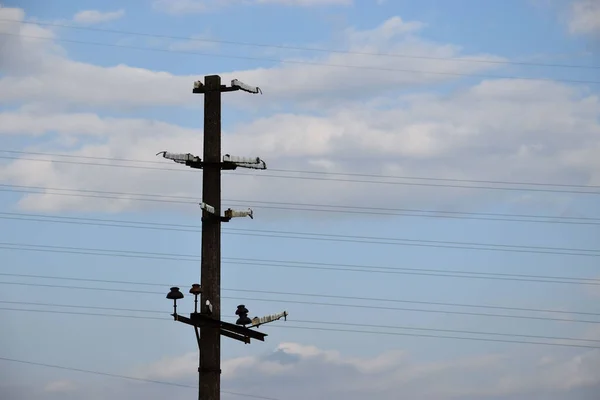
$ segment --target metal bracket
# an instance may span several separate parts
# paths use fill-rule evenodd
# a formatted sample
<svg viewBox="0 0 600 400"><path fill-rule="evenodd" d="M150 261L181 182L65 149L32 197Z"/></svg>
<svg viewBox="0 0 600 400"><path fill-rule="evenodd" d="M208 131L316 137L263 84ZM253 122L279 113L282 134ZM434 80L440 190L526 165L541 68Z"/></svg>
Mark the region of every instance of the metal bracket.
<svg viewBox="0 0 600 400"><path fill-rule="evenodd" d="M216 369L201 367L199 367L198 370L198 372L202 373L203 372L216 372L218 371L220 375L222 372L222 370L220 369Z"/></svg>
<svg viewBox="0 0 600 400"><path fill-rule="evenodd" d="M255 331L251 329L215 319L203 314L197 313L191 313L189 318L176 314L172 314L175 320L192 326L196 328L208 327L219 328L221 335L249 344L251 339L263 341L267 334Z"/></svg>

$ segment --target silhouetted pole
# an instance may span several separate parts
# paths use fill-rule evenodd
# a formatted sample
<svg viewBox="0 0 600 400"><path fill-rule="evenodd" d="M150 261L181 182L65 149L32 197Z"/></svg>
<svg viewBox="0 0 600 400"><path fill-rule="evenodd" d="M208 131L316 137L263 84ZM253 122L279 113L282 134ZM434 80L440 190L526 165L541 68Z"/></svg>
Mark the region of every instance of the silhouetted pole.
<svg viewBox="0 0 600 400"><path fill-rule="evenodd" d="M221 216L221 78L217 75L205 76L204 89L204 142L203 157L204 161L203 176L203 202L214 208L214 215ZM202 227L201 273L202 299L201 306L207 308L206 300L210 301L212 308L211 317L220 321L221 304L220 293L221 267L221 220L203 210ZM200 375L199 396L204 400L220 400L220 331L218 326L206 326L201 330L199 371Z"/></svg>
<svg viewBox="0 0 600 400"><path fill-rule="evenodd" d="M239 167L262 170L266 169L266 163L258 157L221 156L221 93L241 90L253 94L262 93L260 88L248 85L235 79L231 81L231 86L221 85L221 78L217 75L205 76L204 83L195 81L193 93L204 94L205 98L204 111L204 130L203 159L190 153L173 153L166 151L159 152L163 157L195 169L203 169L202 219L201 266L201 284L193 284L190 293L194 295L196 305L198 294L201 298L200 310L196 307L189 317L177 314L177 301L184 297L177 286L171 288L166 298L173 300L173 316L175 320L194 327L199 349L199 400L220 400L220 339L221 335L248 344L252 338L263 342L267 334L255 331L251 328L287 317L287 312L250 319L247 315L248 311L244 305L239 305L236 313L239 317L235 324L221 321L220 281L221 275L221 222L229 222L232 218L247 217L253 218L253 210L237 210L227 209L221 216L221 170L234 170Z"/></svg>

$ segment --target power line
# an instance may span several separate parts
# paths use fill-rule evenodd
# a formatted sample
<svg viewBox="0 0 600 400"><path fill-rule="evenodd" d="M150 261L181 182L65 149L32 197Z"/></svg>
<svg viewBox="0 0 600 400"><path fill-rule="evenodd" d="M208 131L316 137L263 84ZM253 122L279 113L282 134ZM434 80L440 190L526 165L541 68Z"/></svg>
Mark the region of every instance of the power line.
<svg viewBox="0 0 600 400"><path fill-rule="evenodd" d="M600 250L590 249L578 249L554 247L495 244L467 242L436 241L432 240L399 238L342 235L265 230L254 230L234 228L223 228L224 234L239 235L250 235L250 234L230 233L229 230L234 231L266 233L277 234L271 235L251 234L256 237L269 237L314 240L325 240L374 244L380 244L417 246L479 250L502 251L528 252L550 254L594 256L593 254L572 253L578 251L592 253L600 252ZM68 221L37 218L21 218L1 216L0 212L0 219L9 219L13 220L82 225L103 226L122 228L145 229L150 229L166 231L199 232L199 228L189 229L185 228L144 226L140 223L126 224L102 223L100 218L94 222L78 221ZM303 236L289 236L289 234L301 235ZM0 245L13 245L5 243L0 243ZM482 247L467 247L466 245L477 246ZM551 252L536 250L552 250ZM430 243L437 243L436 246Z"/></svg>
<svg viewBox="0 0 600 400"><path fill-rule="evenodd" d="M590 69L600 69L600 66L575 65L573 64L558 64L542 63L493 60L450 57L441 57L410 55L394 53L366 52L349 51L345 50L308 47L304 47L235 41L185 37L139 32L126 31L92 27L86 27L54 23L34 21L28 21L5 19L0 19L0 21L15 22L26 24L30 24L100 32L168 39L189 41L194 42L223 44L280 49L285 50L296 50L329 53L356 55L401 58L462 62L499 64L529 66L535 66L559 68Z"/></svg>
<svg viewBox="0 0 600 400"><path fill-rule="evenodd" d="M396 329L439 332L469 334L512 337L518 337L538 339L593 342L600 343L600 339L590 339L566 337L504 333L466 330L444 329L408 326L393 326L376 324L354 323L327 321L321 321L294 319L290 319L289 322L298 323L351 326L366 328L373 328ZM166 314L166 311L160 311L142 310L123 308L89 306L57 304L36 302L10 301L0 301L0 303L8 304L27 305L50 307L75 308L82 309L95 309L111 311L138 312L145 313ZM55 310L24 309L22 308L0 308L1 310L17 311L46 312ZM99 314L105 316L127 317L130 315ZM150 319L162 320L167 321L172 319L167 317L159 318L151 317ZM88 315L95 316L96 314L79 313L82 315ZM238 318L235 316L231 315L226 318Z"/></svg>
<svg viewBox="0 0 600 400"><path fill-rule="evenodd" d="M44 367L78 372L104 376L108 377L158 384L186 388L197 389L196 386L171 382L135 377L118 374L102 372L78 368L68 367L52 364L28 361L4 357L0 357L0 360L10 362ZM268 397L235 392L225 390L221 390L221 393L244 397L268 400L281 400L272 397Z"/></svg>
<svg viewBox="0 0 600 400"><path fill-rule="evenodd" d="M580 188L600 188L600 185L583 185L559 183L526 182L520 181L477 180L457 178L444 178L426 177L406 176L371 174L331 172L325 171L292 170L288 169L277 169L269 168L270 171L295 173L316 174L344 176L352 176L417 180L424 180L454 182L473 183L513 184L514 185L548 186L569 187ZM150 164L165 165L165 161L147 160L124 158L89 156L43 152L21 151L16 150L0 149L0 152L19 154L40 155L69 158L98 160L128 162ZM194 172L188 169L179 169L171 168L167 170ZM53 160L41 160L44 161L55 161ZM13 157L12 159L22 159ZM35 161L40 159L31 159ZM104 166L109 164L100 164Z"/></svg>
<svg viewBox="0 0 600 400"><path fill-rule="evenodd" d="M317 181L325 181L355 183L375 184L424 187L436 187L464 189L518 191L524 191L550 193L585 194L592 195L599 195L600 193L595 191L577 190L544 189L536 188L484 186L424 183L412 182L382 181L332 178L311 177L290 175L260 174L256 174L244 172L233 172L225 171L227 175L260 177ZM24 160L38 162L44 162L61 163L79 165L89 165L105 167L123 168L144 169L167 171L173 171L194 172L190 169L159 168L157 167L135 166L95 163L67 161L65 160L54 160L17 157L0 156L0 159L7 159ZM306 173L309 171L298 171L298 173ZM527 185L527 183L515 183L518 184ZM583 186L581 187L596 188L589 186ZM278 170L282 173L287 170ZM490 185L495 181L489 181ZM416 179L414 178L403 178L406 179ZM549 184L549 186L559 186ZM438 180L438 178L430 178L433 179ZM547 185L541 183L538 185Z"/></svg>
<svg viewBox="0 0 600 400"><path fill-rule="evenodd" d="M270 328L280 328L306 330L323 331L350 333L359 333L375 335L381 335L428 338L443 339L450 339L472 341L493 342L517 344L542 345L549 346L584 348L599 349L600 346L596 346L580 344L554 343L546 342L538 342L518 340L497 339L476 337L453 336L426 334L422 334L399 332L392 332L365 330L328 328L300 326L294 325L290 326L280 325L271 325ZM11 311L38 312L42 312L55 314L80 315L111 317L129 317L119 315L109 314L83 313L66 311L25 309L17 308L12 309L4 308L0 308L0 310ZM138 316L139 319L157 320L160 318L142 316ZM333 325L348 325L345 323L330 323ZM163 321L170 320L164 317ZM292 323L295 321L288 321ZM304 321L309 323L311 321ZM364 325L367 327L371 325Z"/></svg>
<svg viewBox="0 0 600 400"><path fill-rule="evenodd" d="M305 301L281 299L268 299L241 297L222 296L221 299L244 300L272 303L283 303L334 307L349 308L355 308L371 310L403 311L429 313L460 315L464 315L482 317L505 318L561 322L581 323L592 324L600 324L600 321L565 318L517 315L509 314L499 314L461 311L421 309L397 307L393 307L369 305L364 305L333 303ZM160 292L105 288L75 286L25 283L19 282L10 282L0 281L0 285L32 286L64 289L102 291L127 293L136 294L151 294L164 296L164 293Z"/></svg>
<svg viewBox="0 0 600 400"><path fill-rule="evenodd" d="M305 208L266 206L260 204L264 202L255 202L259 204L257 206L253 201L231 200L225 202L228 203L236 202L233 206L239 205L241 203L254 209L273 209L291 211L304 211L313 212L363 214L370 215L378 215L424 218L495 221L504 222L546 223L553 224L582 225L599 226L600 222L569 221L567 217L555 217L559 220L512 219L510 218L495 218L481 217L466 215L461 215L457 212L458 215L434 215L435 211L424 211L414 210L415 213L381 212L377 212L346 210ZM0 212L0 219L19 220L42 222L49 222L69 224L72 223L88 225L99 225L115 226L117 225L108 223L115 222L119 224L130 224L143 225L138 228L147 229L152 229L153 223L121 220L110 220L94 218L72 217L53 215L7 212ZM182 227L194 230L200 229L199 225L160 224L163 228L174 227L180 228ZM414 214L417 212L429 212L433 214ZM344 206L330 206L334 208L338 207L342 208ZM40 193L38 192L27 192L30 193ZM266 203L276 203L274 202L265 202ZM593 221L594 217L589 219Z"/></svg>
<svg viewBox="0 0 600 400"><path fill-rule="evenodd" d="M272 230L243 229L239 228L223 228L223 234L243 236L277 238L305 240L326 241L354 243L422 247L487 251L542 254L595 257L600 257L600 249L591 249L522 245L474 242L447 241L437 240L405 238L381 237L354 235L325 234L319 233ZM60 246L32 245L28 244L0 242L0 246L34 246L50 248L60 248ZM164 230L178 230L174 228ZM124 252L117 250L107 250L113 251ZM99 251L103 250L93 249Z"/></svg>
<svg viewBox="0 0 600 400"><path fill-rule="evenodd" d="M323 204L288 202L279 202L259 200L222 199L227 202L250 204L256 208L309 211L336 212L359 214L382 215L465 219L474 219L496 221L575 224L594 225L600 224L600 218L586 217L573 217L542 215L522 214L473 212L400 208L355 206L347 205ZM198 201L196 197L155 194L122 192L98 191L79 189L56 188L37 186L14 185L0 184L1 187L64 191L101 193L122 196L133 196L150 197L152 200L129 198L126 200L145 201L156 201L168 203L197 204ZM25 193L36 193L56 195L62 195L53 193L29 191ZM1 213L7 215L28 215L13 213ZM274 207L269 205L278 205L286 207ZM111 196L110 198L120 198Z"/></svg>
<svg viewBox="0 0 600 400"><path fill-rule="evenodd" d="M407 69L361 66L357 65L338 64L334 64L310 61L276 59L272 58L235 55L228 55L212 53L207 53L169 49L164 49L152 48L121 44L84 41L60 38L53 38L4 32L0 32L1 35L67 43L99 46L160 52L187 54L209 57L275 62L285 64L303 65L336 68L341 68L377 71L411 73L415 74L466 77L489 79L502 79L532 81L577 83L586 84L600 84L600 81L570 79L532 78L515 76L459 73L455 72L427 71Z"/></svg>
<svg viewBox="0 0 600 400"><path fill-rule="evenodd" d="M462 216L461 212L426 210L410 210L413 212L430 213L430 215L424 214L414 214L398 212L361 211L369 207L357 207L358 211L349 209L355 206L349 206L321 205L325 207L329 207L333 209L300 208L287 206L295 203L255 201L224 199L226 203L231 204L235 207L239 203L259 209L273 209L291 211L300 211L334 213L342 213L376 215L380 215L435 218L480 220L506 222L522 222L581 225L600 225L600 219L591 217L536 216L537 215L518 214L532 219L518 218L494 218L471 216L473 215L487 215L509 216L512 214L476 213L465 212ZM30 190L4 189L3 186L17 186L0 184L0 191L22 193L50 195L87 198L94 198L153 202L177 204L198 204L197 198L194 202L190 196L190 201L168 200L175 196L164 196L168 199L152 198L138 198L97 195L89 195L78 193L55 193ZM33 214L10 213L1 213L5 215L35 216ZM287 205L284 207L262 205L263 203ZM77 191L77 189L61 189L47 188L51 190L68 190ZM160 195L138 194L142 196L160 196ZM186 226L194 229L198 226ZM373 208L373 210L384 209L386 208ZM532 218L549 218L545 220ZM434 215L438 212L443 215ZM14 219L6 216L5 219ZM56 216L52 218L65 218ZM116 192L104 192L108 193L118 193ZM43 217L50 218L48 215Z"/></svg>
<svg viewBox="0 0 600 400"><path fill-rule="evenodd" d="M479 279L549 283L586 285L600 285L597 279L590 278L535 275L478 272L455 270L444 270L377 266L327 263L251 259L237 258L223 258L223 263L261 267L269 267L302 269L349 272L359 272L370 273L427 276ZM186 258L178 258L166 255L162 257L153 255L110 253L98 253L91 251L81 251L67 250L22 248L5 246L0 248L7 250L30 251L85 255L165 260L195 263L199 260L198 256L192 259Z"/></svg>
<svg viewBox="0 0 600 400"><path fill-rule="evenodd" d="M227 257L223 260L230 260L230 263L239 263L245 265L276 266L281 267L290 267L294 268L295 266L321 268L329 269L328 267L335 268L332 270L338 270L336 267L350 268L349 271L356 271L352 268L360 269L364 269L370 273L387 272L393 273L406 271L412 273L414 272L419 274L424 273L428 274L443 273L435 276L449 276L448 274L458 274L450 276L462 277L469 277L474 276L492 279L514 279L529 278L536 282L541 282L564 283L571 283L582 284L582 282L588 282L591 284L598 284L600 280L593 278L573 277L538 275L480 272L461 270L446 270L419 268L396 267L374 266L370 265L311 262L288 260L254 259ZM548 279L553 281L542 280ZM566 280L566 282L559 281ZM346 271L346 269L341 270Z"/></svg>
<svg viewBox="0 0 600 400"><path fill-rule="evenodd" d="M347 272L357 272L393 274L458 278L473 279L502 280L524 282L549 283L583 285L600 285L600 280L594 278L520 274L497 273L469 271L463 270L451 270L416 268L375 266L368 265L326 263L296 261L290 260L279 260L236 258L228 258L224 257L222 262L228 264L233 264L264 267L307 269ZM0 273L0 275L12 276L13 274ZM114 281L113 283L125 282L123 281ZM27 277L30 275L21 275Z"/></svg>
<svg viewBox="0 0 600 400"><path fill-rule="evenodd" d="M8 185L0 184L0 191L37 194L76 197L110 199L134 201L143 201L167 203L192 204L196 205L198 201L183 201L147 198L125 198L113 196L97 195L89 195L78 193L55 193L14 189L11 188L7 189L1 188L6 186L13 187L25 187L17 185ZM467 217L437 216L437 218L475 219L499 221L520 222L553 223L571 224L580 225L599 225L596 222L553 221L504 219ZM334 212L338 212L335 210L302 209L286 207L278 207L249 204L256 208L287 210ZM424 217L429 217L436 218L436 216L404 214L395 213L389 215L401 216ZM575 219L595 221L598 218L573 217ZM86 190L46 188L50 190L61 190L82 191L87 192ZM231 202L243 203L249 206L248 202L237 200L227 200ZM90 191L100 193L119 193L115 192ZM572 217L549 217L550 218L562 218L567 219ZM369 213L367 214L386 215L382 213ZM533 216L532 214L531 218L542 218L542 216ZM4 219L20 219L14 218L4 217ZM165 228L165 230L181 230L179 229L171 229ZM340 211L343 212L353 213L353 211ZM60 222L58 221L46 221L49 222ZM149 197L155 195L145 195ZM121 194L128 195L126 192ZM165 196L169 198L174 196ZM43 189L41 186L37 188ZM36 188L32 185L31 188Z"/></svg>
<svg viewBox="0 0 600 400"><path fill-rule="evenodd" d="M462 247L452 247L455 248L465 248L465 246L479 246L486 247L485 250L493 250L487 248L496 248L500 250L515 251L523 249L537 253L537 250L548 250L553 251L549 254L560 254L583 255L585 254L565 253L556 253L555 250L571 252L600 253L600 249L593 249L571 248L523 245L497 244L493 243L471 242L446 241L422 239L381 237L354 235L326 234L321 233L303 232L272 230L266 230L235 228L225 228L227 232L253 232L261 234L265 233L268 234L282 235L276 237L284 237L283 235L299 235L292 238L303 238L305 235L311 238L316 237L320 240L340 240L344 241L348 239L353 242L358 242L353 239L368 240L368 242L360 242L364 243L391 244L386 242L405 242L422 245L427 247L434 246L432 247L444 246L444 249L454 245ZM273 237L269 235L263 235L267 237ZM403 245L406 243L398 243ZM600 257L600 254L595 255Z"/></svg>
<svg viewBox="0 0 600 400"><path fill-rule="evenodd" d="M309 293L274 291L254 289L240 289L222 288L222 291L280 295L287 296L310 297L340 299L358 301L364 301L383 302L434 305L450 307L457 307L491 309L502 310L530 312L549 313L573 315L574 314L581 315L600 316L600 313L543 309L516 307L497 306L493 305L473 304L441 302L409 300L386 298L379 298L355 296L349 296L333 295L317 293ZM0 276L20 277L42 279L61 280L85 282L104 283L120 284L132 286L140 286L167 287L176 286L180 287L185 286L180 284L139 282L135 281L107 280L87 278L64 277L24 274L0 273ZM124 310L127 311L137 311L135 310ZM159 293L157 292L147 292L150 293Z"/></svg>

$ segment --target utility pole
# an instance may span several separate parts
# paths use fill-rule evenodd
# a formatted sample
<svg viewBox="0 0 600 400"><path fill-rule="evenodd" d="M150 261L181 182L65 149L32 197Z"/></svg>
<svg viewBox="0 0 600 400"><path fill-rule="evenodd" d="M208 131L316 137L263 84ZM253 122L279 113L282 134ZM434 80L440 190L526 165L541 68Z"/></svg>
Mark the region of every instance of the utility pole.
<svg viewBox="0 0 600 400"><path fill-rule="evenodd" d="M204 139L203 160L189 153L183 154L175 154L164 151L160 153L163 157L192 168L203 169L202 198L202 231L201 254L201 285L194 284L189 292L195 296L195 311L188 318L177 314L176 303L184 295L174 286L166 297L174 301L174 319L194 327L199 349L199 400L220 400L221 335L249 344L251 338L263 341L266 334L249 329L288 316L286 312L260 318L249 319L247 315L248 311L244 305L239 305L236 313L239 317L235 325L221 321L221 222L228 222L235 217L253 217L252 210L236 211L229 208L221 217L221 170L234 170L239 167L257 169L266 169L266 164L260 158L234 157L229 155L221 156L221 93L241 90L252 93L262 93L260 88L247 85L237 80L233 80L230 86L222 85L220 75L205 76L204 83L197 81L194 85L193 93L204 94ZM198 313L197 296L201 295L201 309Z"/></svg>
<svg viewBox="0 0 600 400"><path fill-rule="evenodd" d="M219 75L205 76L204 91L204 154L203 185L202 194L204 203L210 205L214 208L214 215L220 215L221 207L221 79ZM202 215L201 285L203 289L202 299L203 303L207 300L212 304L212 314L215 318L220 320L221 243L221 222L219 218L210 218L207 211L203 210ZM203 331L200 340L200 376L200 393L204 394L205 399L219 399L220 377L220 332L218 328L208 328Z"/></svg>

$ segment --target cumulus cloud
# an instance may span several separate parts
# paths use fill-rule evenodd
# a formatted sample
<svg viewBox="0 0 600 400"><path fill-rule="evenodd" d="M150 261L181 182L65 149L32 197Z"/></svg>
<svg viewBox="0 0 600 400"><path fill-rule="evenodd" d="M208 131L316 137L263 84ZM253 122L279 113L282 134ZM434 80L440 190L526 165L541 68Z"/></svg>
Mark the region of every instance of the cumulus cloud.
<svg viewBox="0 0 600 400"><path fill-rule="evenodd" d="M600 3L596 0L574 0L571 6L569 22L569 29L572 34L577 34L600 35Z"/></svg>
<svg viewBox="0 0 600 400"><path fill-rule="evenodd" d="M223 152L243 156L261 156L270 168L296 170L493 180L559 181L582 184L600 184L600 165L597 155L600 150L600 100L586 88L545 81L488 80L442 94L429 92L430 84L455 79L446 75L379 73L365 81L361 70L289 65L222 74L224 82L234 77L263 88L263 97L240 93L226 95L224 107L256 106L261 116L250 121L244 119L224 131ZM105 110L192 104L191 83L199 77L185 76L123 65L104 67L74 61L47 48L36 48L39 54L51 54L42 65L25 74L8 72L0 80L0 102L13 108L0 113L0 135L34 136L47 138L44 145L32 146L25 150L66 153L72 156L125 158L164 162L160 165L119 163L123 165L165 167L176 171L136 168L116 168L18 160L0 165L0 179L8 183L46 187L122 192L155 193L199 199L199 186L189 169L155 157L156 152L164 150L202 154L201 132L155 119L111 117ZM255 200L288 201L296 197L307 203L336 204L365 203L371 185L317 180L294 180L284 193L279 189L285 180L254 175L283 175L266 171L244 176L225 174L224 198ZM424 25L394 17L369 30L346 30L347 48L357 52L379 51L387 46L405 53L444 57L461 56L459 47L424 41L415 36ZM398 184L408 180L393 180L392 184L377 185L379 198L369 200L371 206L419 206L435 208L474 207L501 199L499 192L447 190L432 197L432 189ZM71 196L32 194L23 196L19 207L46 211L85 210L119 211L152 207L174 207L178 204L136 201L128 197L117 201ZM450 62L433 64L426 60L401 59L416 70L435 65L461 73L475 72L490 68L487 64ZM325 59L343 64L361 56L354 54L333 54ZM371 57L369 63L388 67L399 61L390 57ZM315 98L319 107L276 108L286 100L296 106ZM12 44L12 50L35 44L17 41ZM1 27L18 31L26 25L14 24ZM408 87L423 89L418 93L405 93ZM514 193L504 193L505 199L517 200Z"/></svg>
<svg viewBox="0 0 600 400"><path fill-rule="evenodd" d="M223 152L236 155L261 156L273 168L279 169L366 173L401 176L428 176L471 179L515 180L542 181L558 180L588 184L600 184L600 164L595 156L600 149L600 100L584 91L556 83L517 83L510 81L486 81L467 90L458 91L450 95L403 95L381 107L352 103L332 109L319 116L289 113L271 115L234 126L224 133ZM81 140L94 136L94 143L81 145L65 152L74 156L111 157L157 161L153 154L162 150L202 154L201 136L197 130L157 121L141 119L100 117L92 113L37 115L35 119L25 111L0 113L2 135L42 135L52 133ZM88 167L48 162L41 171L39 163L21 159L0 168L0 179L13 183L37 186L130 192L131 187L142 193L156 193L156 187L161 187L160 193L190 197L199 195L187 169L165 160L164 167L182 172L119 168ZM388 184L377 186L382 195L374 206L409 203L445 207L461 204L470 206L493 198L485 192L446 191L447 195L431 197L426 188ZM365 185L342 182L300 180L286 190L284 198L302 198L303 202L343 204L366 201ZM285 201L279 188L284 180L226 174L225 180L236 184L226 186L225 198ZM21 201L21 207L50 210L87 209L105 210L107 201L62 196L28 195ZM110 202L111 210L174 205L166 203L146 204L129 200Z"/></svg>
<svg viewBox="0 0 600 400"><path fill-rule="evenodd" d="M348 29L346 33L346 48L352 52L377 52L406 54L416 56L449 57L460 59L441 63L424 59L377 56L343 53L297 58L282 57L286 63L272 67L222 73L223 80L240 79L250 84L260 86L268 96L257 97L252 103L257 109L278 106L282 100L292 101L319 102L319 108L325 103L346 98L363 98L396 90L456 80L460 74L476 73L498 67L491 64L463 62L471 58L487 58L498 61L503 58L481 54L463 54L458 46L425 41L411 34L422 28L422 24L415 21L405 21L398 17L393 17L374 28L362 31ZM0 105L34 101L48 107L86 107L90 109L121 109L125 107L168 106L188 106L191 101L191 85L199 76L183 76L124 65L105 67L70 60L66 57L50 57L52 48L57 47L54 42L11 36L5 41L7 59L18 57L31 40L39 47L27 47L27 51L45 61L37 67L36 73L18 76L7 76L0 79ZM0 25L0 29L23 29L19 24L8 26ZM230 101L234 105L240 103L235 97ZM367 73L369 77L368 85L364 77ZM0 8L0 15L7 12Z"/></svg>
<svg viewBox="0 0 600 400"><path fill-rule="evenodd" d="M256 356L248 356L225 360L222 365L222 387L227 390L254 394L259 393L270 397L292 399L308 398L347 399L361 399L367 396L385 400L397 399L400 393L407 398L432 399L508 399L534 393L553 396L557 399L570 399L575 390L600 388L600 377L596 373L600 365L600 353L596 350L584 352L555 353L548 349L548 353L524 351L517 353L479 355L458 359L423 362L416 361L407 352L396 350L373 356L361 357L348 356L336 351L321 349L315 346L296 343L281 343L273 353ZM193 382L197 363L196 353L164 360L144 367L137 372L137 376L181 382Z"/></svg>
<svg viewBox="0 0 600 400"><path fill-rule="evenodd" d="M20 9L3 7L0 4L0 33L5 34L0 43L0 73L13 79L25 79L42 71L54 62L58 54L63 54L62 49L50 40L56 37L53 31L34 24L26 24L22 23L25 17L24 11Z"/></svg>
<svg viewBox="0 0 600 400"><path fill-rule="evenodd" d="M122 9L118 9L120 10L103 12L98 10L87 10L81 11L77 13L73 16L73 21L80 24L87 25L92 25L116 20L121 18L125 15L125 11Z"/></svg>

